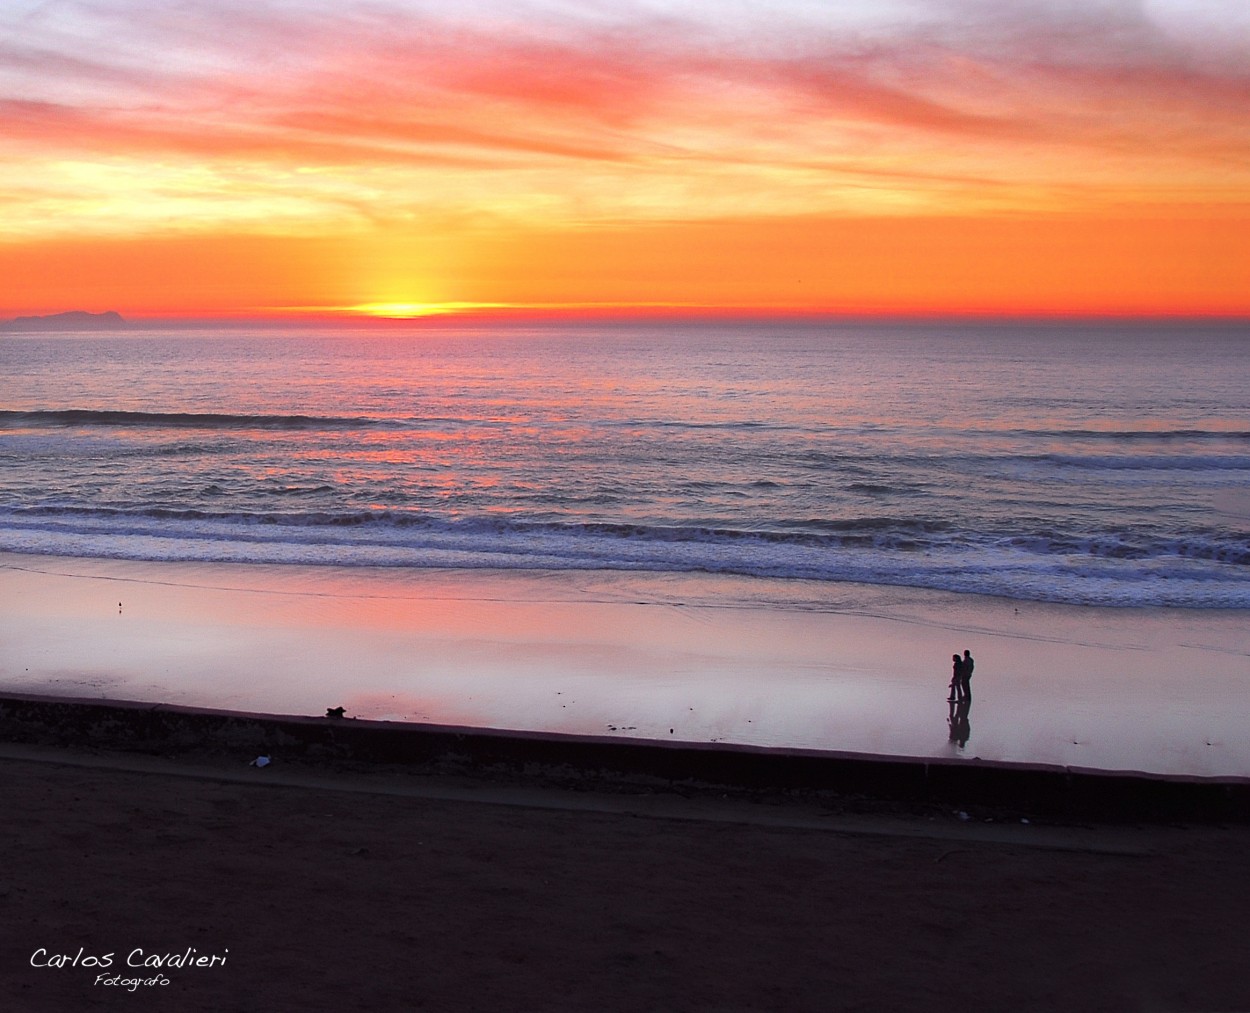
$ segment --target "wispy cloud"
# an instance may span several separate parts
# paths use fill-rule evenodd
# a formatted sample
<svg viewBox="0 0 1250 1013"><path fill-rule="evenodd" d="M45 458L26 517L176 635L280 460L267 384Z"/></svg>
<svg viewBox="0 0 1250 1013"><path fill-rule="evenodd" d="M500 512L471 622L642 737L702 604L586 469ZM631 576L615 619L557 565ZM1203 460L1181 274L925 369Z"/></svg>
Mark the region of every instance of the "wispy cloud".
<svg viewBox="0 0 1250 1013"><path fill-rule="evenodd" d="M13 3L0 20L0 132L7 138L0 176L9 232L50 227L129 230L207 224L215 214L260 225L274 206L273 227L310 229L427 210L547 217L556 221L698 218L755 208L762 214L939 212L974 207L1031 208L1080 200L1219 199L1250 184L1250 25L1239 3L1102 0L809 3L362 3L284 0L170 5L154 0L66 0L60 3ZM71 186L107 188L95 195L111 212L77 219L94 195L80 192L59 217L44 214ZM47 181L39 215L14 211L31 192Z"/></svg>

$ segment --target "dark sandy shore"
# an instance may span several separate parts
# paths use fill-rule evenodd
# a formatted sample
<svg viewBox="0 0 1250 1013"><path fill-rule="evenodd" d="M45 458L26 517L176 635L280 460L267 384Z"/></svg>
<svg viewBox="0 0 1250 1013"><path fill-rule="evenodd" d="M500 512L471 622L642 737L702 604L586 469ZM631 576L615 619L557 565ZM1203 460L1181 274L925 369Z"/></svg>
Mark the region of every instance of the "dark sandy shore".
<svg viewBox="0 0 1250 1013"><path fill-rule="evenodd" d="M794 792L722 792L690 786L555 783L541 776L483 777L337 759L276 761L262 770L228 755L170 756L11 742L0 746L4 823L0 880L0 1009L13 1010L165 1009L182 1011L431 1010L463 1011L1006 1010L1250 1010L1246 926L1250 919L1250 827L1243 823L1038 820L983 806L960 815L949 806ZM206 966L126 966L189 952Z"/></svg>

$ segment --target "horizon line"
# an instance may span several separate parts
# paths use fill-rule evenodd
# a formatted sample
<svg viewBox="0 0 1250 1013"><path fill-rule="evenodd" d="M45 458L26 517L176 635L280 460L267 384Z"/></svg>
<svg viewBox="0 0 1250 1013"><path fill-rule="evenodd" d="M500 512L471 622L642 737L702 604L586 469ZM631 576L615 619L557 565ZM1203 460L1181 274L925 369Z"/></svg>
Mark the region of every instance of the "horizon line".
<svg viewBox="0 0 1250 1013"><path fill-rule="evenodd" d="M1235 310L1020 309L982 308L963 309L858 307L795 307L678 303L461 303L371 304L340 307L260 307L234 311L128 312L114 308L26 311L0 320L0 329L22 322L82 313L96 317L118 316L127 328L240 326L385 327L408 326L425 328L490 323L499 324L644 322L672 320L686 322L950 322L997 322L1250 323L1250 308Z"/></svg>

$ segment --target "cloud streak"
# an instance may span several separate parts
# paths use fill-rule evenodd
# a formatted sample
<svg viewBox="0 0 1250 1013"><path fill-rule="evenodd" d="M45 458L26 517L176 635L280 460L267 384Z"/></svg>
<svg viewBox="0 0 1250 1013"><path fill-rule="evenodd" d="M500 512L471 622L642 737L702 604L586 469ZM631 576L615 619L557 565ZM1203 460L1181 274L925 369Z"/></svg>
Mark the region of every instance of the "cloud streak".
<svg viewBox="0 0 1250 1013"><path fill-rule="evenodd" d="M475 232L618 229L669 223L811 221L819 229L840 218L1127 215L1244 215L1250 189L1250 17L1236 0L850 0L831 5L803 0L645 0L583 3L425 0L273 0L171 5L155 0L11 1L0 15L0 221L7 243L90 235L125 238L196 233L321 236L398 235L454 227Z"/></svg>

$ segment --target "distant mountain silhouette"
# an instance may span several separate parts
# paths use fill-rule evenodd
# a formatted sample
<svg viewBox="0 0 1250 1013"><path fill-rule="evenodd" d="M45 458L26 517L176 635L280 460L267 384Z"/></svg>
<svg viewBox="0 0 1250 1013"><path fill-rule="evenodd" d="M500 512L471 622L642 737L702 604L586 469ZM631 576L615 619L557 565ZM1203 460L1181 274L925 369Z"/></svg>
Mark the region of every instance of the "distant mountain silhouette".
<svg viewBox="0 0 1250 1013"><path fill-rule="evenodd" d="M74 330L108 330L126 327L126 321L115 311L96 313L81 311L70 311L40 316L22 316L6 322L0 322L0 331L51 331Z"/></svg>

